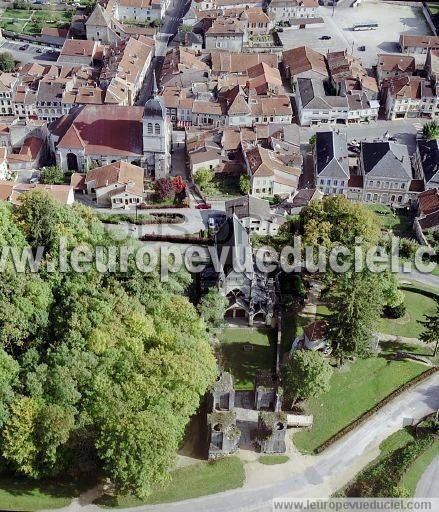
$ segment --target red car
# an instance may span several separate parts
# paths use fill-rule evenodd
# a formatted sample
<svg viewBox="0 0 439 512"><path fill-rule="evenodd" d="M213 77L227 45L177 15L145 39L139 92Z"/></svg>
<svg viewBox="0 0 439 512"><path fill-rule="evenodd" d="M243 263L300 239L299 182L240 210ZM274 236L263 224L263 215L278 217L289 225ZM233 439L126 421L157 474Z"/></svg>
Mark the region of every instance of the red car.
<svg viewBox="0 0 439 512"><path fill-rule="evenodd" d="M212 207L210 203L199 203L201 204L197 204L196 207L198 209L206 210L211 208Z"/></svg>

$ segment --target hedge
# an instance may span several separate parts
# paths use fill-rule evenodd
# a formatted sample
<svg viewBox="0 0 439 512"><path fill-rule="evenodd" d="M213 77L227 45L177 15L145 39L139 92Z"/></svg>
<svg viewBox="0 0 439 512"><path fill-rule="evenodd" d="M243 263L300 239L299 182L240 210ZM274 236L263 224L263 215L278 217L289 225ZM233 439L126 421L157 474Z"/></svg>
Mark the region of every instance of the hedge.
<svg viewBox="0 0 439 512"><path fill-rule="evenodd" d="M439 370L439 367L436 366L431 368L407 382L388 395L382 400L376 404L370 409L332 436L326 441L315 449L314 453L318 454L320 453L357 427L379 410L405 391L428 378Z"/></svg>

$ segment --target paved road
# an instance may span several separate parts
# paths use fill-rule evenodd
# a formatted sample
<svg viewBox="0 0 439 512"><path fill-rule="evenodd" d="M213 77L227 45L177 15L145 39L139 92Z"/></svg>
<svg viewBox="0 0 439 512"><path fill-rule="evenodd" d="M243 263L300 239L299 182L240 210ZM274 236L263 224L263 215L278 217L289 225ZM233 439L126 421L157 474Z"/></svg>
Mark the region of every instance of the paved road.
<svg viewBox="0 0 439 512"><path fill-rule="evenodd" d="M420 498L439 498L439 456L437 456L429 466L422 476L416 488L415 497Z"/></svg>
<svg viewBox="0 0 439 512"><path fill-rule="evenodd" d="M151 97L154 83L153 80L153 71L155 71L156 77L160 76L161 69L163 65L164 57L166 54L169 44L177 32L183 16L184 16L189 9L191 0L179 0L176 6L171 9L167 12L160 28L160 32L156 36L155 55L153 65L150 70L146 75L142 89L136 102L137 105L144 105L147 100Z"/></svg>
<svg viewBox="0 0 439 512"><path fill-rule="evenodd" d="M53 54L47 51L52 48L49 46L44 46L28 43L21 41L13 41L5 39L0 45L0 51L11 53L14 59L18 61L23 65L29 62L35 62L41 64L41 65L52 64L56 61L59 55L59 50L53 48ZM27 50L20 50L20 47L24 47L26 44ZM37 50L44 50L41 54Z"/></svg>

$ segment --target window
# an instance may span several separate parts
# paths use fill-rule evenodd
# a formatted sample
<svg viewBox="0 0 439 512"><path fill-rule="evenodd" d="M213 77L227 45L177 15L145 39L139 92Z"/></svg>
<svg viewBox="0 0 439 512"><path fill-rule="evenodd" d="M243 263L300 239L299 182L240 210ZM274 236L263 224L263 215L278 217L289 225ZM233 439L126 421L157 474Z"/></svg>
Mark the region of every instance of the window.
<svg viewBox="0 0 439 512"><path fill-rule="evenodd" d="M153 132L153 127L152 123L148 123L147 128L147 132L148 134L152 134Z"/></svg>
<svg viewBox="0 0 439 512"><path fill-rule="evenodd" d="M155 123L154 129L155 133L156 134L160 134L161 131L159 123Z"/></svg>

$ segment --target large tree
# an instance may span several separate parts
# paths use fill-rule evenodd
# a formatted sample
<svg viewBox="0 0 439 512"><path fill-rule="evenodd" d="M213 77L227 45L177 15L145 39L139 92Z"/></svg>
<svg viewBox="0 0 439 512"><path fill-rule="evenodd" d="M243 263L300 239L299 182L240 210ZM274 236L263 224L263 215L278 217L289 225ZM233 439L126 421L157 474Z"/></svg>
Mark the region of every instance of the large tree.
<svg viewBox="0 0 439 512"><path fill-rule="evenodd" d="M335 354L338 358L341 365L347 355L352 355L363 357L369 355L371 351L372 342L376 327L383 308L383 295L380 275L366 270L360 272L347 272L338 275L330 293L330 302L333 313L329 316L327 333Z"/></svg>
<svg viewBox="0 0 439 512"><path fill-rule="evenodd" d="M316 396L328 390L330 379L332 375L332 369L328 361L319 351L303 350L295 350L288 361L282 366L282 381L286 396L290 401L293 406L299 398L305 399Z"/></svg>
<svg viewBox="0 0 439 512"><path fill-rule="evenodd" d="M224 317L228 304L228 299L217 290L212 287L202 298L199 307L200 314L203 317L207 324L213 327L219 327L224 324Z"/></svg>
<svg viewBox="0 0 439 512"><path fill-rule="evenodd" d="M437 304L435 313L431 315L424 315L425 318L426 319L420 322L424 327L424 329L420 336L421 340L428 344L434 344L434 349L433 354L434 358L438 353L439 341L439 298L436 299Z"/></svg>
<svg viewBox="0 0 439 512"><path fill-rule="evenodd" d="M377 245L381 235L379 219L375 214L364 206L350 201L343 196L326 196L320 201L313 201L302 209L300 216L304 244L315 246L322 245L330 248L340 245L350 248L354 246L356 238L361 238L366 246Z"/></svg>
<svg viewBox="0 0 439 512"><path fill-rule="evenodd" d="M13 56L8 52L2 52L4 53L0 53L0 70L6 72L10 72L14 70L15 66L15 62Z"/></svg>
<svg viewBox="0 0 439 512"><path fill-rule="evenodd" d="M93 472L109 477L116 490L145 497L154 487L166 481L190 417L196 412L200 398L215 379L216 364L207 336L205 324L183 293L190 279L186 272L171 274L167 283L161 283L159 269L149 274L140 273L131 257L126 270L112 273L92 267L84 273L54 270L43 265L39 274L16 273L11 265L0 281L0 391L0 463L18 473L36 478L85 472ZM67 207L53 200L44 192L34 191L23 196L22 204L13 212L0 204L0 216L5 222L0 227L0 244L45 245L45 263L57 261L59 236L65 236L67 253L80 244L107 249L134 242L112 238L92 212L84 207Z"/></svg>
<svg viewBox="0 0 439 512"><path fill-rule="evenodd" d="M432 121L427 123L426 123L423 128L423 134L427 140L439 139L439 123L436 121Z"/></svg>
<svg viewBox="0 0 439 512"><path fill-rule="evenodd" d="M44 167L41 173L41 182L45 184L63 184L65 181L65 177L62 169L58 166L53 165L53 166Z"/></svg>

